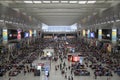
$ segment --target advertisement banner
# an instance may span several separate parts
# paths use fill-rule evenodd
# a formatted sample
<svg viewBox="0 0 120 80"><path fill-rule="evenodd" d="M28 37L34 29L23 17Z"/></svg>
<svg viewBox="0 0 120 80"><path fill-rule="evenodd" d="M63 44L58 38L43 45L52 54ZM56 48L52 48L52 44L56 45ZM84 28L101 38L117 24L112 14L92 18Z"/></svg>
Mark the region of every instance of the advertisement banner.
<svg viewBox="0 0 120 80"><path fill-rule="evenodd" d="M37 33L35 29L34 31L34 36L35 38Z"/></svg>
<svg viewBox="0 0 120 80"><path fill-rule="evenodd" d="M88 38L90 38L90 30L88 30L87 33Z"/></svg>
<svg viewBox="0 0 120 80"><path fill-rule="evenodd" d="M19 28L17 31L17 39L20 40L21 40L21 30Z"/></svg>
<svg viewBox="0 0 120 80"><path fill-rule="evenodd" d="M86 33L85 29L84 31L83 29L83 37L85 37Z"/></svg>
<svg viewBox="0 0 120 80"><path fill-rule="evenodd" d="M32 37L32 30L29 30L29 36Z"/></svg>
<svg viewBox="0 0 120 80"><path fill-rule="evenodd" d="M6 41L7 43L8 39L8 34L7 29L3 29L3 41Z"/></svg>
<svg viewBox="0 0 120 80"><path fill-rule="evenodd" d="M116 29L112 29L112 41L115 42L116 42L117 36L117 30Z"/></svg>
<svg viewBox="0 0 120 80"><path fill-rule="evenodd" d="M102 40L102 30L100 28L98 31L98 39L101 40Z"/></svg>

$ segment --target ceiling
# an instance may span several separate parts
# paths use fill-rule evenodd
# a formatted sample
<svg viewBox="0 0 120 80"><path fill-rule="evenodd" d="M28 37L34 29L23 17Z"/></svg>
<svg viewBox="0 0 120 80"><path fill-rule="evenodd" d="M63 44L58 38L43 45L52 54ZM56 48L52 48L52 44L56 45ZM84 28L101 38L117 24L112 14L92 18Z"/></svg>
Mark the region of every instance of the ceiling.
<svg viewBox="0 0 120 80"><path fill-rule="evenodd" d="M120 0L0 0L0 4L1 3L14 9L22 12L27 15L34 17L38 19L42 22L48 25L53 26L55 25L60 26L65 25L63 26L68 25L66 26L70 25L74 24L74 23L79 21L82 18L86 16L88 16L96 14L96 13L106 9L107 8L111 7L112 6L118 4L116 3L120 3ZM90 2L91 1L93 2Z"/></svg>

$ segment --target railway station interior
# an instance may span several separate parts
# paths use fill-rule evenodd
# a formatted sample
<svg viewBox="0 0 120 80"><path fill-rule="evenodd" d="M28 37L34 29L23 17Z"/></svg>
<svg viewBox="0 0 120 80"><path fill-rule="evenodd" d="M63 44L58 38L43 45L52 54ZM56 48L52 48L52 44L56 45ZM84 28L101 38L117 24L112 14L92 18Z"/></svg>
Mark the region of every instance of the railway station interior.
<svg viewBox="0 0 120 80"><path fill-rule="evenodd" d="M120 0L0 0L0 80L120 80Z"/></svg>

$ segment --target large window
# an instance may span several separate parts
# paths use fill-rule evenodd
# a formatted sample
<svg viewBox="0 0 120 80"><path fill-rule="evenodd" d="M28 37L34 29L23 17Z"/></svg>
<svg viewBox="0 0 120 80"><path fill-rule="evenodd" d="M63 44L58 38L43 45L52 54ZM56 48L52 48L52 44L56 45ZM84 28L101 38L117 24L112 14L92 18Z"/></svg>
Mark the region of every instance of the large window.
<svg viewBox="0 0 120 80"><path fill-rule="evenodd" d="M46 32L75 32L77 29L77 24L75 24L71 26L48 26L44 24L42 26L42 30Z"/></svg>

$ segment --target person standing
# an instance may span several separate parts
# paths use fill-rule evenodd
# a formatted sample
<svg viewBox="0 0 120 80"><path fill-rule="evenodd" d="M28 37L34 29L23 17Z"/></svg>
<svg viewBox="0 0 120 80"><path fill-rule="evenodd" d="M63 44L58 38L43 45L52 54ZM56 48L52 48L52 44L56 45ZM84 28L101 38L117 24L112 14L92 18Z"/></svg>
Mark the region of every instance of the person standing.
<svg viewBox="0 0 120 80"><path fill-rule="evenodd" d="M24 68L24 76L26 74L26 70Z"/></svg>
<svg viewBox="0 0 120 80"><path fill-rule="evenodd" d="M65 79L67 79L67 74L65 72Z"/></svg>
<svg viewBox="0 0 120 80"><path fill-rule="evenodd" d="M71 76L73 72L71 68Z"/></svg>
<svg viewBox="0 0 120 80"><path fill-rule="evenodd" d="M71 80L70 77L71 76L68 76L68 80Z"/></svg>
<svg viewBox="0 0 120 80"><path fill-rule="evenodd" d="M73 76L71 76L71 80L73 80Z"/></svg>
<svg viewBox="0 0 120 80"><path fill-rule="evenodd" d="M97 79L97 75L95 71L94 73L95 79Z"/></svg>
<svg viewBox="0 0 120 80"><path fill-rule="evenodd" d="M68 66L69 71L70 70L70 66Z"/></svg>
<svg viewBox="0 0 120 80"><path fill-rule="evenodd" d="M66 66L66 70L67 72L67 68Z"/></svg>
<svg viewBox="0 0 120 80"><path fill-rule="evenodd" d="M66 65L65 61L63 64L64 68Z"/></svg>

